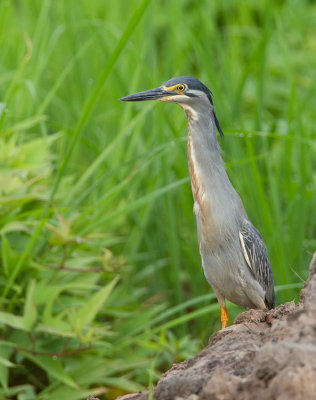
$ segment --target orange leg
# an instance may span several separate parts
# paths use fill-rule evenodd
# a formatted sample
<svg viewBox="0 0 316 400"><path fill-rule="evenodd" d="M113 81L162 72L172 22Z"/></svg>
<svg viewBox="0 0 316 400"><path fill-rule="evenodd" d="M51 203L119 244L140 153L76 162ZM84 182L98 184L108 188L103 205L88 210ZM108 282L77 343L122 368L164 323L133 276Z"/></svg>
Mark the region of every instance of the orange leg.
<svg viewBox="0 0 316 400"><path fill-rule="evenodd" d="M228 310L227 312L226 306L220 308L221 310L221 317L222 329L226 328L228 323L229 317Z"/></svg>

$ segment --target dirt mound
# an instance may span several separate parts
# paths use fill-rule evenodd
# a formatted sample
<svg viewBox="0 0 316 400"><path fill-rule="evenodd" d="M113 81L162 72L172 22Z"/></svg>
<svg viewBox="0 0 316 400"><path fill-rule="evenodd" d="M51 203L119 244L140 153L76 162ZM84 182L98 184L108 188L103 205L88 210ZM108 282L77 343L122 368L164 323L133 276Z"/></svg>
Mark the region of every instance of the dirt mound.
<svg viewBox="0 0 316 400"><path fill-rule="evenodd" d="M310 266L310 276L301 293L301 302L298 306L292 302L281 305L271 311L250 310L243 313L236 318L234 325L211 336L207 347L197 356L184 362L175 365L163 375L154 390L154 400L185 400L226 400L231 399L238 400L263 399L294 400L298 399L311 400L316 399L316 252ZM120 400L148 400L148 393L138 393L121 397Z"/></svg>

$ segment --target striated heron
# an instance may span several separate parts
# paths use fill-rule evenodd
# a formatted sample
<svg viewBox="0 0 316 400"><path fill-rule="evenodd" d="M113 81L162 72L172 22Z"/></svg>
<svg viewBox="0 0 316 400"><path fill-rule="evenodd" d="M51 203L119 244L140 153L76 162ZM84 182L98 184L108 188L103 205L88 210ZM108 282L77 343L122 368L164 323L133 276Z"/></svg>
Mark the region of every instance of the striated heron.
<svg viewBox="0 0 316 400"><path fill-rule="evenodd" d="M167 81L157 88L129 95L119 100L126 101L158 100L177 104L185 111L188 122L188 133L187 152L192 191L194 200L194 212L196 217L199 246L205 277L213 289L221 309L221 316L222 328L226 328L229 318L225 303L225 299L246 308L265 309L274 307L275 299L273 278L270 264L263 238L249 220L241 200L231 183L225 170L216 135L216 128L222 137L224 136L216 115L210 90L196 78L188 76L181 76Z"/></svg>

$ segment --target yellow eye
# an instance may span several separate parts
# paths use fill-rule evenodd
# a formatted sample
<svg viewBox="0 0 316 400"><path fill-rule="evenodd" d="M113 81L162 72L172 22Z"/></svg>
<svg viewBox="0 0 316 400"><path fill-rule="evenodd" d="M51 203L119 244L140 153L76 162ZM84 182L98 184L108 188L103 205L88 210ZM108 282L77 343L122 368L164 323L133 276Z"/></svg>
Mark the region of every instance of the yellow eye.
<svg viewBox="0 0 316 400"><path fill-rule="evenodd" d="M178 85L177 89L181 92L183 92L185 90L185 86L183 84L179 84L181 85Z"/></svg>

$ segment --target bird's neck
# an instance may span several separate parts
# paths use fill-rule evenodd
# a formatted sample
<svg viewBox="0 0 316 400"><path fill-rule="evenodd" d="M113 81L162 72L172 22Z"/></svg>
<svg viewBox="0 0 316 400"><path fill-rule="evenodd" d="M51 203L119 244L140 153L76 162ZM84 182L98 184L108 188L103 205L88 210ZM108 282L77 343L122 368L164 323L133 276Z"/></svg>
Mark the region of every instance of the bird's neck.
<svg viewBox="0 0 316 400"><path fill-rule="evenodd" d="M212 113L206 113L198 115L190 114L187 110L188 122L188 161L191 180L192 191L194 199L194 210L197 218L198 232L201 247L205 242L209 247L211 243L214 249L219 245L222 236L233 230L235 234L238 234L238 222L241 216L246 216L243 206L239 197L232 185L225 170L223 161L220 154L220 149L217 142L215 121Z"/></svg>
<svg viewBox="0 0 316 400"><path fill-rule="evenodd" d="M189 110L186 110L188 121L188 161L194 199L197 200L198 192L201 191L205 192L209 188L219 188L224 184L229 184L231 186L230 182L226 173L220 153L220 149L217 141L215 121L211 109L206 113L197 114Z"/></svg>

